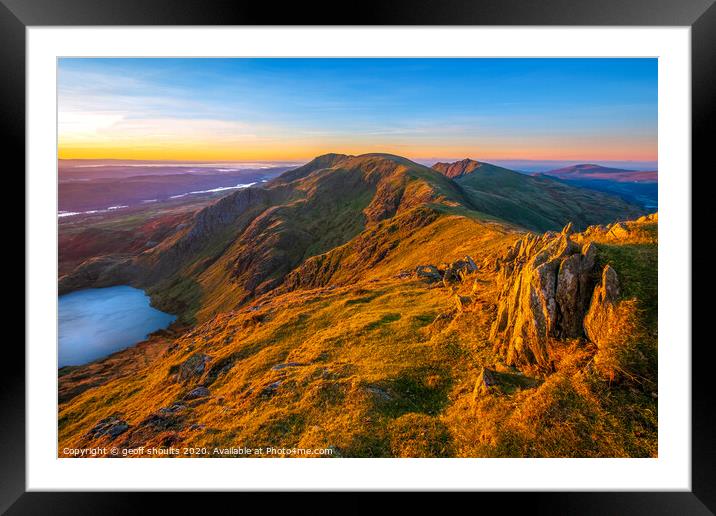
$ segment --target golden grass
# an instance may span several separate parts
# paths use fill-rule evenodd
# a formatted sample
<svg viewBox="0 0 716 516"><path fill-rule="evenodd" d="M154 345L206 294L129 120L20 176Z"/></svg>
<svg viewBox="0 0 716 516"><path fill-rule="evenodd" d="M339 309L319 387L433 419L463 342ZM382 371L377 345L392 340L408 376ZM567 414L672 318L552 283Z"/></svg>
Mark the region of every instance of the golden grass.
<svg viewBox="0 0 716 516"><path fill-rule="evenodd" d="M113 445L135 446L252 447L330 448L341 457L487 457L656 456L656 401L643 386L609 385L594 366L595 349L579 341L556 345L557 371L548 377L516 384L514 389L475 395L474 385L483 367L496 365L488 336L498 287L493 273L481 272L460 287L459 293L472 299L460 313L449 289L398 275L421 264L455 260L469 253L477 262L504 249L520 235L465 217L449 214L401 239L384 261L358 281L337 275L333 284L311 289L264 295L243 308L217 315L173 340L158 337L153 360L140 364L119 361L115 376L59 405L59 449L108 443L107 438L89 439L84 435L99 420L117 413L130 424L130 430L113 441ZM197 352L210 356L205 372L183 384L174 378L179 366ZM178 402L185 407L159 427L142 424L158 410ZM209 398L187 401L183 397L198 384L209 388Z"/></svg>

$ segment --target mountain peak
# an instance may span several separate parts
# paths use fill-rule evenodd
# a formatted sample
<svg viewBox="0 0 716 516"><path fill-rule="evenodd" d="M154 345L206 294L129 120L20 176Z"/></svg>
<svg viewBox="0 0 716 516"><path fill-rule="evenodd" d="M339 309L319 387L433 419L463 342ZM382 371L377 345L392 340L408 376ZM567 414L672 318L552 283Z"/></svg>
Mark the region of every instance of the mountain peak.
<svg viewBox="0 0 716 516"><path fill-rule="evenodd" d="M468 158L462 160L453 162L441 162L435 163L431 168L452 179L471 173L487 164Z"/></svg>

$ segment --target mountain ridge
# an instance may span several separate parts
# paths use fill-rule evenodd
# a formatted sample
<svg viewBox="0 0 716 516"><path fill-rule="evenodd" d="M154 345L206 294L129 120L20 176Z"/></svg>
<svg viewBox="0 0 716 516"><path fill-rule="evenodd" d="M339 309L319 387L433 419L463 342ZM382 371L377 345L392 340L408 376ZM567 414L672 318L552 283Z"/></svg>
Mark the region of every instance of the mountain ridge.
<svg viewBox="0 0 716 516"><path fill-rule="evenodd" d="M579 164L565 167L539 173L539 174L562 179L576 179L605 180L621 182L656 182L658 178L658 172L654 170L647 171L616 168L608 167L596 164Z"/></svg>
<svg viewBox="0 0 716 516"><path fill-rule="evenodd" d="M234 192L204 208L153 247L133 257L116 256L86 262L60 280L60 293L84 287L128 283L148 290L158 308L183 315L186 321L207 319L217 313L233 309L288 282L292 286L324 284L337 274L346 278L348 268L358 273L388 258L401 245L397 235L409 238L411 232L420 232L445 217L463 217L477 222L483 229L493 224L508 232L523 228L541 230L558 228L571 221L581 229L587 225L639 214L637 208L603 194L570 188L555 181L527 176L486 163L452 179L439 171L392 154L372 153L363 155L325 154L262 185ZM530 198L521 203L511 197L519 194ZM462 160L460 167L470 167L471 160Z"/></svg>
<svg viewBox="0 0 716 516"><path fill-rule="evenodd" d="M589 225L624 217L634 217L646 213L640 208L607 193L576 187L559 180L541 176L532 176L490 164L467 159L451 163L436 164L440 173L454 173L454 181L460 186L477 210L517 224L534 231L554 230L562 227L568 222L572 222L577 229L583 229Z"/></svg>

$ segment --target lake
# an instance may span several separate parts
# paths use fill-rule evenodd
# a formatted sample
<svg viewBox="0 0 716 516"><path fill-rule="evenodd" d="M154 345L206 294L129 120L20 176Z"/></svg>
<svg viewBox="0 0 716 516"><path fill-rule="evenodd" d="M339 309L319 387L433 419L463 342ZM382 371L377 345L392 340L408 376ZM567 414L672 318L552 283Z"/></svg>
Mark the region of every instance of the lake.
<svg viewBox="0 0 716 516"><path fill-rule="evenodd" d="M105 288L89 289L73 292L59 297L58 302L59 336L59 367L84 364L106 356L144 340L148 334L168 326L176 317L158 310L150 306L150 299L143 291L129 286L118 286Z"/></svg>

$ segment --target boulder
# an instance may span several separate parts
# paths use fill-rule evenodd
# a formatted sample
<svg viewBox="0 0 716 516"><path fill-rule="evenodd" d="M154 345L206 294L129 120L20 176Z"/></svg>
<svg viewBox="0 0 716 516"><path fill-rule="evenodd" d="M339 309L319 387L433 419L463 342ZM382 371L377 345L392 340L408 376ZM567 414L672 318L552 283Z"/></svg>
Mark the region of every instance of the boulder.
<svg viewBox="0 0 716 516"><path fill-rule="evenodd" d="M139 423L138 427L143 428L150 427L156 430L166 430L180 426L182 419L182 413L185 409L185 405L179 403L175 403L169 407L163 407L151 414Z"/></svg>
<svg viewBox="0 0 716 516"><path fill-rule="evenodd" d="M105 435L112 439L114 439L129 429L128 423L122 419L118 414L116 414L98 421L95 426L85 435L90 438L97 438Z"/></svg>
<svg viewBox="0 0 716 516"><path fill-rule="evenodd" d="M606 265L602 272L601 281L595 288L592 297L589 309L584 318L583 323L584 331L588 339L599 346L604 344L610 332L611 327L610 322L613 316L614 308L619 296L620 291L618 277L616 272L611 266Z"/></svg>
<svg viewBox="0 0 716 516"><path fill-rule="evenodd" d="M376 398L380 401L388 401L392 400L392 396L388 392L381 388L373 386L366 386L365 389L367 391Z"/></svg>
<svg viewBox="0 0 716 516"><path fill-rule="evenodd" d="M442 275L438 269L433 265L419 265L415 271L416 275L419 279L423 279L429 282L434 282L442 280Z"/></svg>
<svg viewBox="0 0 716 516"><path fill-rule="evenodd" d="M209 397L210 393L209 389L203 386L199 386L190 391L189 393L184 396L184 399L189 400L204 398Z"/></svg>
<svg viewBox="0 0 716 516"><path fill-rule="evenodd" d="M204 372L211 358L210 356L202 353L195 353L179 365L177 373L177 381L184 382L191 380L191 379L200 377Z"/></svg>

